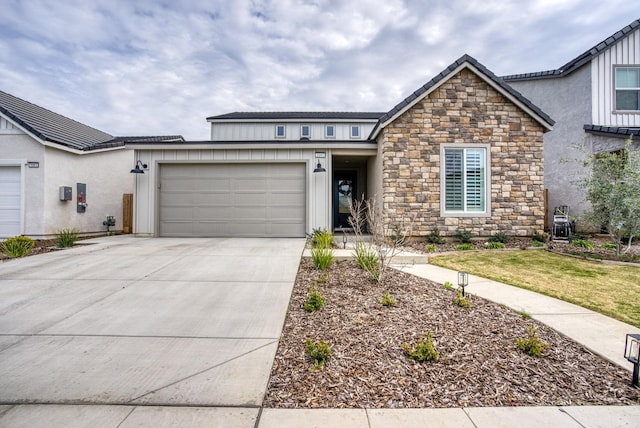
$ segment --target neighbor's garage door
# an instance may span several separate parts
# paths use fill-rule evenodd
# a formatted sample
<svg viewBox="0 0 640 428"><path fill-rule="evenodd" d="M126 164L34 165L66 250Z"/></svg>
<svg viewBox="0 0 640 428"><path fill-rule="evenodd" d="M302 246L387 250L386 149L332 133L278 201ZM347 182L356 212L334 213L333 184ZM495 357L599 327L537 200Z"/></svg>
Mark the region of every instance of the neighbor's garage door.
<svg viewBox="0 0 640 428"><path fill-rule="evenodd" d="M0 166L0 238L13 237L21 234L21 173L20 166Z"/></svg>
<svg viewBox="0 0 640 428"><path fill-rule="evenodd" d="M305 164L266 164L255 164L164 164L160 166L159 213L159 235L166 237L305 237Z"/></svg>

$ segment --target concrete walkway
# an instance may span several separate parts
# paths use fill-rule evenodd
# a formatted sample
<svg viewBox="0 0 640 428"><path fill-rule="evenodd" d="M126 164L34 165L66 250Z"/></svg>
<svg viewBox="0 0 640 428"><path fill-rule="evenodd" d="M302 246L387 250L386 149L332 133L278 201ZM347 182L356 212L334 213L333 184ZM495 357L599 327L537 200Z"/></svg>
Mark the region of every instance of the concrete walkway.
<svg viewBox="0 0 640 428"><path fill-rule="evenodd" d="M262 409L261 402L284 316L303 241L287 243L285 251L269 249L269 243L256 241L250 247L235 241L149 239L118 237L97 240L97 245L0 264L0 427L202 427L251 428L325 427L366 428L414 427L525 428L605 428L640 427L640 406L519 407L428 409ZM473 276L467 291L527 313L629 370L631 365L621 358L625 335L640 330L561 301ZM397 269L439 282L457 282L457 273L427 264L426 255L401 253L395 260ZM335 251L338 258L350 257L351 249Z"/></svg>

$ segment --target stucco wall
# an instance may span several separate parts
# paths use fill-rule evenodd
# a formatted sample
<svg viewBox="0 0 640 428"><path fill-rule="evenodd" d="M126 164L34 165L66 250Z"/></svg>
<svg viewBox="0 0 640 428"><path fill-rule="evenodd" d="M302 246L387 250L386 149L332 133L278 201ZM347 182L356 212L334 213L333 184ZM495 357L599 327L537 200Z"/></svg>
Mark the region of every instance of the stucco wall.
<svg viewBox="0 0 640 428"><path fill-rule="evenodd" d="M544 221L543 196L543 127L466 68L451 78L385 128L379 138L382 165L383 209L385 221L390 225L402 223L402 217L414 216L414 236L426 236L437 226L444 235L453 236L458 229L472 230L476 236L488 236L498 231L521 236L542 230ZM488 216L441 217L441 179L441 144L476 144L490 147L490 188L491 210Z"/></svg>
<svg viewBox="0 0 640 428"><path fill-rule="evenodd" d="M584 132L583 125L591 123L592 110L591 81L591 66L587 64L566 77L516 82L508 82L516 89L538 106L556 121L553 130L544 135L545 178L544 183L549 192L549 219L552 219L552 210L558 205L569 205L570 215L579 215L588 205L584 203L584 194L573 182L585 172L580 160L584 159L584 153L592 152L592 142L599 138Z"/></svg>

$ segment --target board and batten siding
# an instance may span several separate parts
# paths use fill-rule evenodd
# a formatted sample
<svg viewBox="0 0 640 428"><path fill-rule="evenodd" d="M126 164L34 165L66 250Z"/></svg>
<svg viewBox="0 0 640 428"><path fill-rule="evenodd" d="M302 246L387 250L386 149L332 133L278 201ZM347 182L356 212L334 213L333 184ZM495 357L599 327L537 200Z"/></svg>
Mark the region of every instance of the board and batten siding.
<svg viewBox="0 0 640 428"><path fill-rule="evenodd" d="M306 199L306 232L310 233L314 228L329 228L330 213L328 204L330 185L330 174L324 173L312 173L315 166L315 149L211 149L165 149L137 150L136 157L149 166L143 174L132 174L135 181L134 222L134 234L142 236L157 236L159 232L158 227L158 208L159 178L157 174L160 165L175 163L231 164L268 163L304 163L306 170L306 181L305 185ZM323 160L323 166L330 172L331 153L326 150L326 156Z"/></svg>
<svg viewBox="0 0 640 428"><path fill-rule="evenodd" d="M636 30L600 54L591 61L592 97L592 120L595 125L607 126L628 127L640 126L640 113L615 113L615 95L614 66L625 65L635 65L640 66L640 30Z"/></svg>
<svg viewBox="0 0 640 428"><path fill-rule="evenodd" d="M301 125L310 125L310 140L366 140L376 123L367 122L369 123L354 122L350 123L332 122L328 121L323 123L289 122L257 123L212 123L212 130L211 137L213 141L227 142L230 141L281 141L300 140L301 136ZM335 125L335 138L325 138L325 125ZM276 138L275 132L276 125L285 125L285 138ZM360 138L350 138L350 127L356 125L360 126Z"/></svg>

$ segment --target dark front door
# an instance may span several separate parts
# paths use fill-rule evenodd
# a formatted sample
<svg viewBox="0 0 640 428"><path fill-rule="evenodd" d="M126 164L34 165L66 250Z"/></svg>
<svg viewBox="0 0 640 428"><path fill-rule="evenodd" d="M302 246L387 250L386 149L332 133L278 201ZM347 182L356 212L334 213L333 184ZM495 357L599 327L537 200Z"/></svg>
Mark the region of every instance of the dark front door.
<svg viewBox="0 0 640 428"><path fill-rule="evenodd" d="M348 220L350 215L350 203L354 197L357 197L357 175L356 171L334 171L333 190L334 228L349 228L351 227Z"/></svg>

